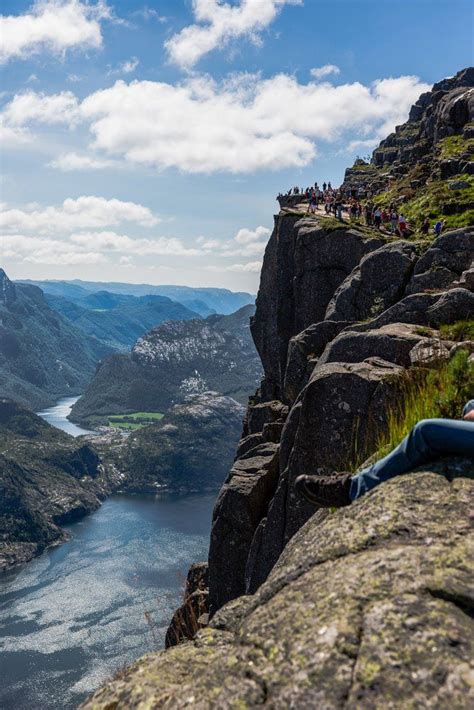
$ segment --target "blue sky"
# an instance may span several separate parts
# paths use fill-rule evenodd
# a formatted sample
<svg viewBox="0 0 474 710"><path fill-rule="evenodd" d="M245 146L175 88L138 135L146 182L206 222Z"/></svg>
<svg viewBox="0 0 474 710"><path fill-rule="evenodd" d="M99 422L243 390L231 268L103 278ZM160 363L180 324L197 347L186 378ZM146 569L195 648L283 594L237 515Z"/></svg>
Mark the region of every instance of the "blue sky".
<svg viewBox="0 0 474 710"><path fill-rule="evenodd" d="M364 155L397 124L405 120L413 100L433 83L473 63L471 0L288 0L178 0L120 1L44 0L37 2L3 0L1 65L2 161L2 264L13 278L74 278L220 286L256 291L263 250L271 227L277 191L326 179L337 185L356 155Z"/></svg>

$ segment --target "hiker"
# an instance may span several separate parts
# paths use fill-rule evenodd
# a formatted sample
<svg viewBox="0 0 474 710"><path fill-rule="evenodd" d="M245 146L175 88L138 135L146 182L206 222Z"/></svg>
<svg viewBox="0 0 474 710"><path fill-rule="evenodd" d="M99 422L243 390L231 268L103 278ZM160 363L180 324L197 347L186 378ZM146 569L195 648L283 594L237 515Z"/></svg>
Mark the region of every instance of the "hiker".
<svg viewBox="0 0 474 710"><path fill-rule="evenodd" d="M365 206L365 219L367 227L372 225L372 218L373 208L371 204L367 203Z"/></svg>
<svg viewBox="0 0 474 710"><path fill-rule="evenodd" d="M434 228L434 232L436 236L440 236L441 233L444 225L444 223L442 220L438 220L435 225Z"/></svg>
<svg viewBox="0 0 474 710"><path fill-rule="evenodd" d="M416 468L444 456L463 456L474 459L474 398L465 404L462 414L462 420L438 419L425 419L417 423L399 445L385 457L356 474L338 473L328 476L317 476L301 475L295 481L295 489L309 501L321 507L343 507L367 493L378 485L395 477L412 471Z"/></svg>
<svg viewBox="0 0 474 710"><path fill-rule="evenodd" d="M380 230L382 215L380 208L377 207L374 212L373 214L374 224L377 229Z"/></svg>
<svg viewBox="0 0 474 710"><path fill-rule="evenodd" d="M336 196L335 205L335 213L336 219L340 220L338 221L343 221L342 214L342 201L341 197Z"/></svg>
<svg viewBox="0 0 474 710"><path fill-rule="evenodd" d="M332 188L330 180L328 183L328 190L331 190L332 192Z"/></svg>
<svg viewBox="0 0 474 710"><path fill-rule="evenodd" d="M325 191L326 193L327 186L326 182L323 182L322 188L324 193Z"/></svg>
<svg viewBox="0 0 474 710"><path fill-rule="evenodd" d="M402 213L400 213L398 220L398 225L399 233L402 238L405 234L407 226L406 219Z"/></svg>
<svg viewBox="0 0 474 710"><path fill-rule="evenodd" d="M421 230L424 235L428 235L430 228L430 221L428 217L425 217L422 224Z"/></svg>
<svg viewBox="0 0 474 710"><path fill-rule="evenodd" d="M309 211L313 214L316 212L317 208L317 201L316 192L313 190L311 193L309 200L308 208L306 213L307 215Z"/></svg>
<svg viewBox="0 0 474 710"><path fill-rule="evenodd" d="M390 230L392 234L395 234L397 230L398 218L398 214L393 208L390 213Z"/></svg>

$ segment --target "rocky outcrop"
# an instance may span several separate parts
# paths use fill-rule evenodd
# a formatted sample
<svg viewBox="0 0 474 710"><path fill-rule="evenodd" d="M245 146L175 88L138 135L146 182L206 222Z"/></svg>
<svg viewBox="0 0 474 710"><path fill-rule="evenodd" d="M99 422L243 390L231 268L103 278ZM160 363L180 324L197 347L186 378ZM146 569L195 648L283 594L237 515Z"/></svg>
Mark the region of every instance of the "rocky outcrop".
<svg viewBox="0 0 474 710"><path fill-rule="evenodd" d="M207 561L193 564L189 570L186 580L183 603L176 611L171 621L165 637L165 648L175 646L184 641L193 639L199 629L207 625L209 608L208 597L209 578Z"/></svg>
<svg viewBox="0 0 474 710"><path fill-rule="evenodd" d="M292 214L281 214L275 218L275 226L265 253L260 286L257 298L256 312L251 325L252 334L264 368L265 378L263 389L265 398L281 398L289 344L290 339L311 325L324 319L327 307L337 288L360 262L362 257L383 245L383 240L374 233L370 234L337 224L336 228L331 228L332 222L319 221Z"/></svg>
<svg viewBox="0 0 474 710"><path fill-rule="evenodd" d="M292 539L269 578L254 596L242 597L222 609L207 628L189 642L165 652L146 656L109 682L81 707L85 710L161 707L178 709L196 705L203 708L252 707L389 708L469 708L474 701L470 679L474 632L472 620L472 527L469 522L473 504L472 462L453 462L442 467L453 479L451 483L433 467L391 481L350 507L336 513L319 512Z"/></svg>

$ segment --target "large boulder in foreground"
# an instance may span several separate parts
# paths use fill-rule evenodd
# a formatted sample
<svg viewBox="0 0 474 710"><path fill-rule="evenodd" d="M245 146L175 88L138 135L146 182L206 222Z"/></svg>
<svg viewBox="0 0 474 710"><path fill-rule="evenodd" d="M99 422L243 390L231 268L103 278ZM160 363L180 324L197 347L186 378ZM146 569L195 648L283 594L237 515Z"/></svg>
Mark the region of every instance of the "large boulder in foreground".
<svg viewBox="0 0 474 710"><path fill-rule="evenodd" d="M334 513L323 511L316 513L289 543L270 577L254 596L241 597L223 608L211 623L211 628L200 632L194 640L166 652L148 655L112 680L81 707L87 710L130 708L231 708L242 707L351 709L370 708L469 708L474 702L471 664L473 652L473 537L470 519L474 502L473 466L471 461L458 461L429 467L386 483L346 509ZM452 483L435 470L454 476Z"/></svg>

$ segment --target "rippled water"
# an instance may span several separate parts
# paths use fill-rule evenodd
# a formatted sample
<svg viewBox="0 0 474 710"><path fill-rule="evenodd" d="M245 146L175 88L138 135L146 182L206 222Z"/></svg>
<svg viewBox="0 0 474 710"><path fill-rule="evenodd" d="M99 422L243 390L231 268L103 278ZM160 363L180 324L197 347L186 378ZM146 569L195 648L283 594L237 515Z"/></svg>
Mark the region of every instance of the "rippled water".
<svg viewBox="0 0 474 710"><path fill-rule="evenodd" d="M60 400L52 407L37 413L49 423L75 437L84 434L91 433L87 430L82 428L68 420L67 417L70 413L72 407L79 398L80 397L68 397Z"/></svg>
<svg viewBox="0 0 474 710"><path fill-rule="evenodd" d="M107 500L97 512L68 528L73 537L70 541L43 555L17 571L0 575L0 709L7 710L72 708L118 669L144 653L163 646L164 635L173 610L180 602L184 577L191 562L206 558L213 497L212 496L170 497L160 500L137 496L115 496ZM145 617L149 611L152 615L149 623Z"/></svg>
<svg viewBox="0 0 474 710"><path fill-rule="evenodd" d="M163 647L165 632L173 611L181 603L183 583L190 563L207 558L211 516L215 495L153 497L116 495L108 499L98 511L67 528L71 536L70 540L20 568L0 576L0 710L71 710L112 674L144 653ZM74 400L68 399L44 413L44 418L70 433L84 433L65 419Z"/></svg>

